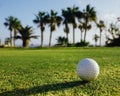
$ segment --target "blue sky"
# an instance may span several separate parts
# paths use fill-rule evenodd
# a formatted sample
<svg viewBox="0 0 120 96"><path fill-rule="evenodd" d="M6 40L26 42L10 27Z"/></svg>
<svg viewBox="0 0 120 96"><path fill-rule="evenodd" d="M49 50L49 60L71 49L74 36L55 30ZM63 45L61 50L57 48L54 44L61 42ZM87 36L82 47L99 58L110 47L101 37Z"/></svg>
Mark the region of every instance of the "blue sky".
<svg viewBox="0 0 120 96"><path fill-rule="evenodd" d="M31 21L34 19L35 19L35 16L33 16L39 12L37 11L44 11L48 12L52 9L53 9L59 13L60 16L61 14L61 9L64 9L68 7L72 7L74 5L78 6L81 9L79 10L83 10L87 4L89 4L94 7L97 12L98 19L106 20L105 21L106 23L113 22L115 21L118 16L120 16L120 0L0 0L0 13L1 11L0 18L0 37L2 40L2 42L4 42L4 38L7 37L9 37L9 32L5 26L2 24L5 22L5 18L10 17L8 16L13 16L18 18L22 23L22 25L26 26L27 25L33 26L33 27L35 34L39 34L40 32L36 25ZM63 27L59 27L53 34L53 36L52 43L55 44L56 42L56 40L57 36L61 36L59 35L65 36L65 34L63 31ZM88 31L87 37L89 38L86 39L92 43L93 43L93 39L88 37L93 37L91 36L91 32L94 34L99 34L99 30L96 29L98 28L92 28L94 29L89 32ZM44 35L45 35L44 44L48 45L49 32L49 28L46 28ZM79 34L80 36L79 30L76 30L76 42L79 41ZM35 42L36 44L40 44L40 39L36 40L32 40L31 44L32 43ZM71 39L71 43L72 41L72 27L71 30L71 34L69 35ZM94 31L96 32L93 32Z"/></svg>

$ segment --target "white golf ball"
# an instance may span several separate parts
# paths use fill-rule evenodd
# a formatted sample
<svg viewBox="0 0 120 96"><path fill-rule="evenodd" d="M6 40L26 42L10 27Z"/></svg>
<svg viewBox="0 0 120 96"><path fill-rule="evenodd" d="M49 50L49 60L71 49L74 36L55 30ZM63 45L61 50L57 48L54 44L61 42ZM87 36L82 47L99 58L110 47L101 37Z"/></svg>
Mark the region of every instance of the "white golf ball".
<svg viewBox="0 0 120 96"><path fill-rule="evenodd" d="M84 81L90 81L96 79L99 73L99 66L95 60L89 58L85 58L87 59L84 59L80 61L79 62L77 66L77 73L80 78Z"/></svg>

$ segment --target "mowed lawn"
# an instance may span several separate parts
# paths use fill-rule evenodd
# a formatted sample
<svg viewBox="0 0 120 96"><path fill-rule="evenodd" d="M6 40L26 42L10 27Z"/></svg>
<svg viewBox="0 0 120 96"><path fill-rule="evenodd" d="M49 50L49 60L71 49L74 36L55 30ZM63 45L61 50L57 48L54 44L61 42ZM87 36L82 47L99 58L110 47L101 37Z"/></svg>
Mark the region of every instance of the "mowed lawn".
<svg viewBox="0 0 120 96"><path fill-rule="evenodd" d="M62 48L40 49L0 49L0 96L120 96L120 48L114 47L116 48ZM79 60L83 59L86 58L92 58L97 61L100 67L100 73L98 77L95 81L93 81L86 83L81 80L77 75L76 71L76 67Z"/></svg>

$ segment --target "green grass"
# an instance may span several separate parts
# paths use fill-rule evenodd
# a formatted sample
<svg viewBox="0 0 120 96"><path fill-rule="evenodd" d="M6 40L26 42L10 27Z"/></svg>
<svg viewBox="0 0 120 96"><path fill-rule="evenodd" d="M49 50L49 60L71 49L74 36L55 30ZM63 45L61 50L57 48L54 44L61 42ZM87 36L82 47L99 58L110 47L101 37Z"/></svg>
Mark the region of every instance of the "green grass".
<svg viewBox="0 0 120 96"><path fill-rule="evenodd" d="M120 48L52 48L50 49L0 49L0 96L120 96ZM95 81L87 82L89 83L82 82L82 80L77 76L76 71L76 66L79 60L83 59L84 58L92 58L97 61L100 67L100 73L98 77Z"/></svg>

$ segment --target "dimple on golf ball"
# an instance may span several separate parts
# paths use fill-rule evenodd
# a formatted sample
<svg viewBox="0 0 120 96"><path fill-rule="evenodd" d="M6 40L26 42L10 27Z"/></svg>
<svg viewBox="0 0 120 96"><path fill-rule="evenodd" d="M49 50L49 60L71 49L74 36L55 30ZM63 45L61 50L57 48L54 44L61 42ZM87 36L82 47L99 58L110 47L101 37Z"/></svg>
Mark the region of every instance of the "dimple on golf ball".
<svg viewBox="0 0 120 96"><path fill-rule="evenodd" d="M96 79L99 73L99 66L95 60L89 58L85 58L85 59L79 61L78 65L77 66L77 73L80 78L84 81L90 81Z"/></svg>

